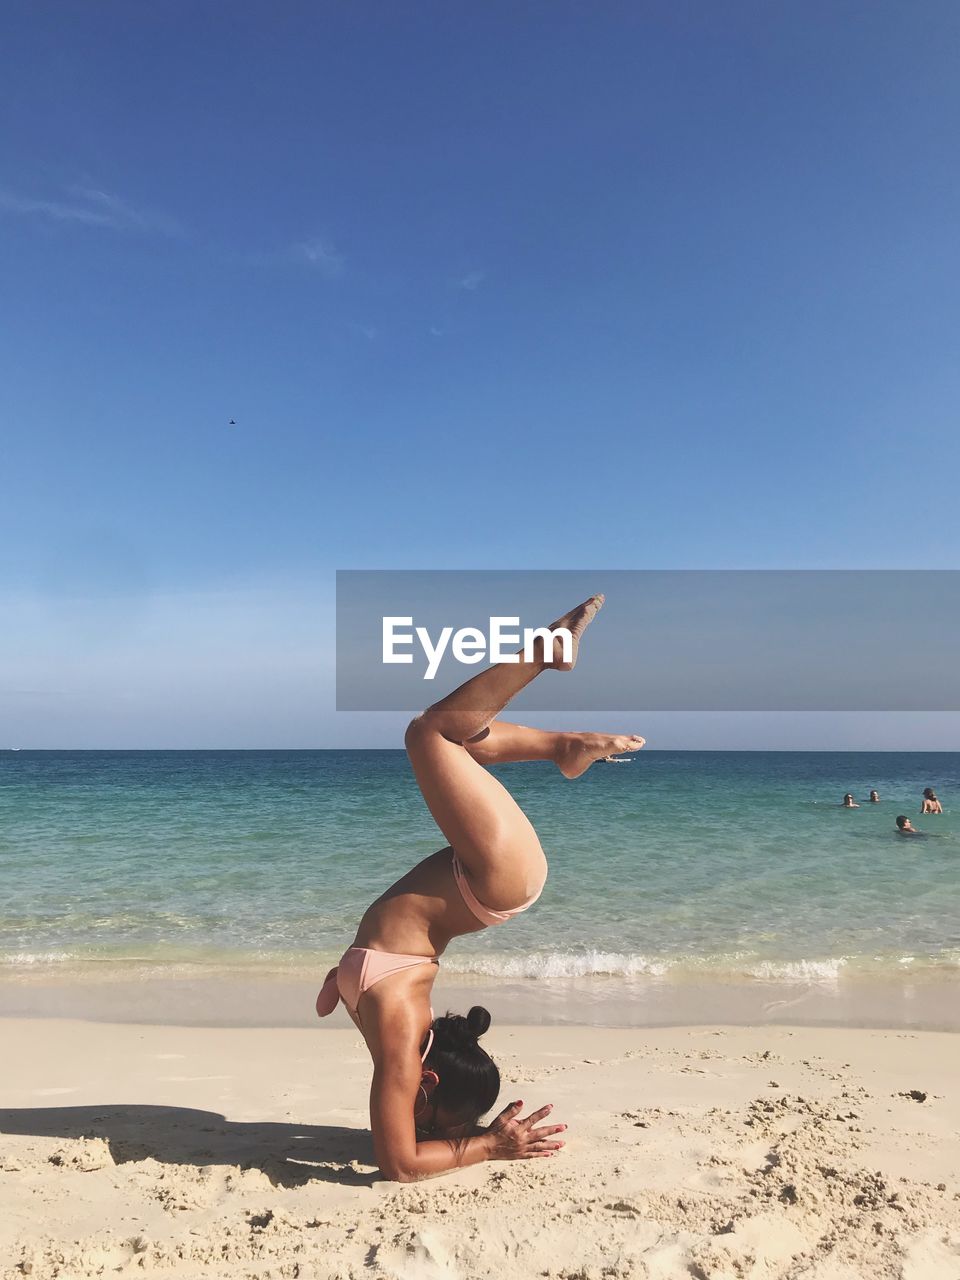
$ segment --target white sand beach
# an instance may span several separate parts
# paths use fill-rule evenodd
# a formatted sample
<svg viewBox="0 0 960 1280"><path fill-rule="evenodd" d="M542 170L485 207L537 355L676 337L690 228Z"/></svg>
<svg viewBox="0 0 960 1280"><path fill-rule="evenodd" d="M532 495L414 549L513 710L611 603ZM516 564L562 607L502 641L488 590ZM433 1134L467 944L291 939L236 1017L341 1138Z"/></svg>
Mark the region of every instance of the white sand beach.
<svg viewBox="0 0 960 1280"><path fill-rule="evenodd" d="M469 1279L498 1274L573 1280L628 1276L656 1280L956 1280L960 1275L960 1037L946 1033L785 1027L587 1028L494 1026L486 1042L504 1071L504 1101L554 1102L556 1118L569 1124L567 1149L555 1160L488 1164L412 1186L383 1182L372 1165L366 1111L370 1059L353 1030L185 1027L6 1018L0 1091L0 1273L7 1280L155 1273L179 1277Z"/></svg>

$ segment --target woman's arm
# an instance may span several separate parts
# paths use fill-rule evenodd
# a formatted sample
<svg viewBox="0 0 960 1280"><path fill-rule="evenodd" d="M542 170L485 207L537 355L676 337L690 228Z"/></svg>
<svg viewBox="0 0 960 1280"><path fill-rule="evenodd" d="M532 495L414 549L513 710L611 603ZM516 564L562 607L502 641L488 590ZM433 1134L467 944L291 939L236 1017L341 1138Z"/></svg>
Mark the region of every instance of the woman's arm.
<svg viewBox="0 0 960 1280"><path fill-rule="evenodd" d="M519 1102L507 1107L488 1128L466 1136L439 1137L418 1141L414 1113L424 1069L419 1057L424 1031L424 1015L430 1009L425 999L421 1008L416 1001L391 999L386 983L376 985L365 998L364 1035L375 1066L370 1098L370 1114L375 1156L382 1174L389 1180L412 1181L492 1159L523 1159L555 1154L564 1143L550 1140L567 1126L536 1127L552 1108L548 1106L521 1120Z"/></svg>
<svg viewBox="0 0 960 1280"><path fill-rule="evenodd" d="M407 1058L409 1066L396 1062L385 1061L375 1065L370 1101L371 1126L376 1160L382 1174L387 1180L409 1182L490 1159L489 1135L485 1133L463 1139L443 1139L417 1140L414 1116L414 1107L420 1080L420 1064L414 1054Z"/></svg>
<svg viewBox="0 0 960 1280"><path fill-rule="evenodd" d="M553 1110L549 1104L521 1120L522 1101L512 1103L500 1113L488 1128L468 1136L417 1140L414 1112L422 1071L414 1040L400 1037L396 1053L379 1053L375 1060L370 1102L371 1125L376 1160L383 1176L391 1181L410 1182L492 1159L526 1159L553 1156L565 1144L554 1136L564 1131L567 1125L542 1126L538 1124Z"/></svg>
<svg viewBox="0 0 960 1280"><path fill-rule="evenodd" d="M567 1125L537 1126L552 1110L551 1103L521 1120L519 1116L523 1101L514 1102L502 1111L488 1128L465 1138L440 1138L417 1141L410 1095L375 1071L371 1099L371 1118L377 1162L383 1176L391 1181L410 1182L489 1160L528 1159L554 1156L564 1144L562 1140L553 1140L555 1135L566 1130Z"/></svg>

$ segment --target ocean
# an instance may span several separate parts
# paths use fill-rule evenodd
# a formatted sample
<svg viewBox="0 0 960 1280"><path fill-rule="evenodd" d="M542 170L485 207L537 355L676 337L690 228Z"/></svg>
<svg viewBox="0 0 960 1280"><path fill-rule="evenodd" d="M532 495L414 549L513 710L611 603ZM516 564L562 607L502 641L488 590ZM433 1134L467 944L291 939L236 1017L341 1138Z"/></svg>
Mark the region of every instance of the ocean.
<svg viewBox="0 0 960 1280"><path fill-rule="evenodd" d="M547 764L506 765L496 770L535 824L551 864L547 886L537 906L508 925L456 940L443 960L447 973L514 979L682 977L828 983L844 973L876 976L960 973L960 754L956 753L643 752L624 765L599 764L572 783ZM409 866L444 843L421 799L403 751L32 751L0 752L0 975L89 973L110 968L142 973L251 972L320 973L349 944L364 907ZM923 787L933 785L945 807L944 816L919 818ZM893 832L898 813L906 813L930 838L906 840ZM839 807L846 790L862 803L855 811ZM874 786L882 802L866 803Z"/></svg>

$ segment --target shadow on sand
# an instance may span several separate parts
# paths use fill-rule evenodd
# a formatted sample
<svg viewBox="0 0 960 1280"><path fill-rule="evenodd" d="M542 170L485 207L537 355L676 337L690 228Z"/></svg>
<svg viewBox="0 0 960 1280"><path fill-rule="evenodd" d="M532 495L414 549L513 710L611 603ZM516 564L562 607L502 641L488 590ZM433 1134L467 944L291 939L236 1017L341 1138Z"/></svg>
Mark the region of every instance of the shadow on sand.
<svg viewBox="0 0 960 1280"><path fill-rule="evenodd" d="M353 1186L370 1186L381 1178L374 1165L370 1132L339 1127L269 1122L236 1122L216 1113L185 1108L147 1105L100 1106L0 1109L0 1135L22 1135L49 1138L106 1140L116 1165L151 1158L161 1163L203 1167L220 1165L260 1169L275 1186L296 1187L317 1180Z"/></svg>

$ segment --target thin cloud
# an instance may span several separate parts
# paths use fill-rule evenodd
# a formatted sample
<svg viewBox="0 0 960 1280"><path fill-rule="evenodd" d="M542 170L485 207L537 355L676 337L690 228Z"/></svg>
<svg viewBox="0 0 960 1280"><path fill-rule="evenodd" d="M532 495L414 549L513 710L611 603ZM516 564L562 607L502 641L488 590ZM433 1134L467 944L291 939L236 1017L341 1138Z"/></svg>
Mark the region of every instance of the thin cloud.
<svg viewBox="0 0 960 1280"><path fill-rule="evenodd" d="M476 291L485 279L485 272L478 270L472 270L458 280L458 284L460 288L469 291Z"/></svg>
<svg viewBox="0 0 960 1280"><path fill-rule="evenodd" d="M173 219L159 212L135 208L112 193L94 187L75 185L65 189L64 198L44 199L24 195L6 188L0 188L0 212L27 217L32 216L51 221L130 232L176 236L182 234L182 227Z"/></svg>
<svg viewBox="0 0 960 1280"><path fill-rule="evenodd" d="M343 274L345 269L345 259L328 240L317 238L300 244L295 248L296 255L326 278L333 279Z"/></svg>
<svg viewBox="0 0 960 1280"><path fill-rule="evenodd" d="M90 207L101 212L104 216L113 220L113 225L121 229L128 229L174 236L182 234L183 229L175 219L156 211L134 208L115 195L98 188L83 186L70 187L70 193Z"/></svg>
<svg viewBox="0 0 960 1280"><path fill-rule="evenodd" d="M378 335L378 331L376 327L371 325L354 322L351 322L347 325L351 332L364 338L369 341L374 341Z"/></svg>

